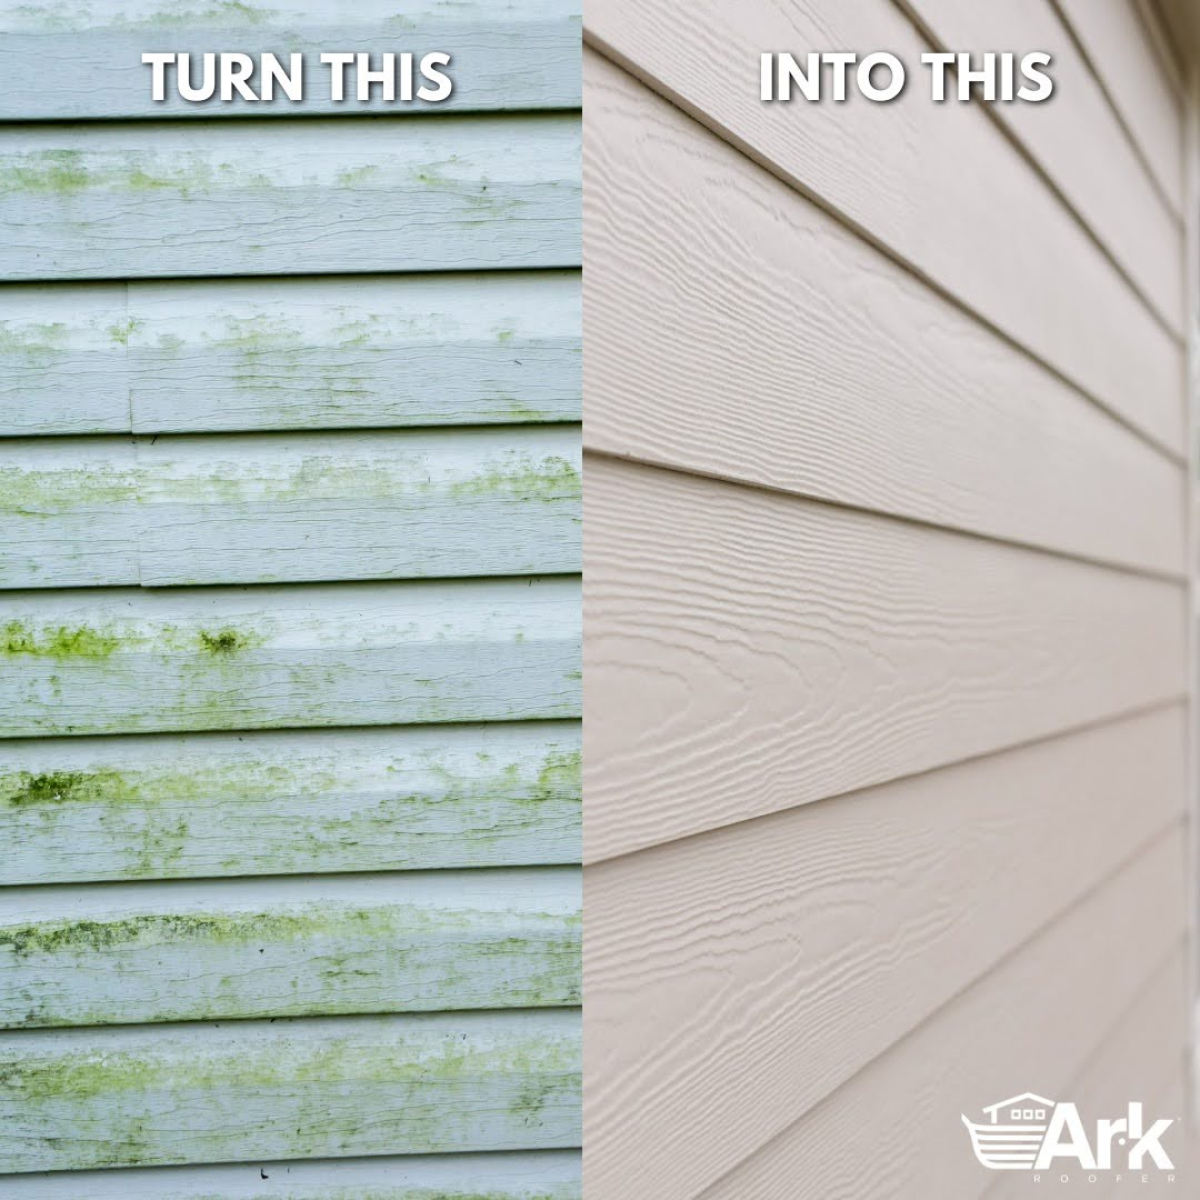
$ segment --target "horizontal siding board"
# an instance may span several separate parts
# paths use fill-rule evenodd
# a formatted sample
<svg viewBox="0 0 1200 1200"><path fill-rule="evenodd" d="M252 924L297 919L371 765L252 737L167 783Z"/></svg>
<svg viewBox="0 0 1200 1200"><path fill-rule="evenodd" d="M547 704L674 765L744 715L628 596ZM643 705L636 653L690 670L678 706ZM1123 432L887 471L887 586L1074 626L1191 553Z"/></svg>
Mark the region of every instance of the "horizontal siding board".
<svg viewBox="0 0 1200 1200"><path fill-rule="evenodd" d="M995 1180L972 1156L960 1114L981 1118L980 1107L1023 1090L1079 1103L1085 1120L1120 1115L1092 1110L1086 1095L1067 1091L1103 1046L1116 1047L1148 1018L1160 1019L1161 1001L1183 985L1180 920L1184 905L1181 836L1176 832L1136 861L879 1058L712 1189L713 1200L740 1200L748 1195L767 1200L880 1200L910 1195L913 1188L966 1198L981 1196ZM1157 1043L1183 1041L1177 1007ZM885 1169L864 1173L864 1162L885 1164Z"/></svg>
<svg viewBox="0 0 1200 1200"><path fill-rule="evenodd" d="M590 1035L586 1148L588 1176L600 1196L622 1196L637 1178L656 1196L695 1196L925 1020L1120 865L1134 848L1178 821L1185 805L1181 771L1187 716L1181 706L760 820L587 868L585 981ZM1163 907L1155 915L1178 930L1182 910ZM1170 883L1178 894L1180 857Z"/></svg>
<svg viewBox="0 0 1200 1200"><path fill-rule="evenodd" d="M0 1160L13 1172L177 1163L259 1161L269 1159L573 1147L579 1144L579 1018L576 1010L432 1014L150 1027L16 1031L0 1036Z"/></svg>
<svg viewBox="0 0 1200 1200"><path fill-rule="evenodd" d="M580 479L579 426L528 426L497 430L388 431L138 439L0 439L0 588L245 584L579 572Z"/></svg>
<svg viewBox="0 0 1200 1200"><path fill-rule="evenodd" d="M579 1004L580 897L577 867L499 871L407 873L314 879L117 884L98 891L90 886L0 890L0 1027L19 1028L358 1013L549 1007Z"/></svg>
<svg viewBox="0 0 1200 1200"><path fill-rule="evenodd" d="M1183 109L1129 0L1052 0L1070 26L1162 190L1180 214L1184 211L1183 152Z"/></svg>
<svg viewBox="0 0 1200 1200"><path fill-rule="evenodd" d="M1141 568L1183 574L1183 472L1052 374L1021 354L683 113L595 55L589 55L586 230L589 275L586 444L591 448ZM693 254L663 252L675 241L699 249ZM685 199L702 191L707 201L699 208Z"/></svg>
<svg viewBox="0 0 1200 1200"><path fill-rule="evenodd" d="M290 0L285 8L239 2L186 8L177 12L155 0L138 0L92 7L4 0L0 17L0 121L179 117L354 115L365 111L407 113L578 107L580 21L578 0L520 0L500 5L474 0L465 3L410 5L401 13L390 0L357 0L351 11L334 0ZM279 94L272 101L186 102L175 95L173 70L166 101L152 101L150 69L140 61L147 48L198 55L206 51L275 52L286 65L290 53L304 54L304 99L298 104ZM372 103L357 102L353 72L347 74L347 102L331 101L328 69L319 63L321 52L371 52L376 68L382 52L450 53L454 92L444 101L383 102L378 86ZM73 65L58 87L43 86L46 55ZM201 63L196 56L193 79L199 84Z"/></svg>
<svg viewBox="0 0 1200 1200"><path fill-rule="evenodd" d="M296 123L283 143L271 123L245 121L188 125L8 127L0 130L0 220L8 233L0 250L0 279L33 280L486 269L575 266L579 264L579 121L570 114L444 118L435 123L366 118L347 124L321 119Z"/></svg>
<svg viewBox="0 0 1200 1200"><path fill-rule="evenodd" d="M575 421L580 420L580 280L577 272L375 276L102 284L18 285L0 291L0 436L112 433L208 432Z"/></svg>
<svg viewBox="0 0 1200 1200"><path fill-rule="evenodd" d="M143 586L502 575L580 571L580 456L578 427L530 428L522 430L352 433L200 438L140 438L138 444L138 506L140 575Z"/></svg>
<svg viewBox="0 0 1200 1200"><path fill-rule="evenodd" d="M0 597L0 728L7 737L554 718L579 716L579 583L569 578L532 578L485 582L155 591L9 593Z"/></svg>
<svg viewBox="0 0 1200 1200"><path fill-rule="evenodd" d="M581 413L580 277L576 272L408 277L378 277L133 284L130 289L130 407L136 432L210 432L236 430L578 421Z"/></svg>
<svg viewBox="0 0 1200 1200"><path fill-rule="evenodd" d="M23 436L49 433L72 434L121 433L131 430L129 383L125 360L125 344L129 335L124 284L86 284L63 288L44 286L0 289L0 436Z"/></svg>
<svg viewBox="0 0 1200 1200"><path fill-rule="evenodd" d="M577 863L581 852L580 730L574 722L480 726L275 732L3 742L0 750L0 885L143 879L433 869Z"/></svg>
<svg viewBox="0 0 1200 1200"><path fill-rule="evenodd" d="M1164 328L1007 138L976 105L933 104L913 86L891 103L807 104L800 121L794 105L761 103L757 83L758 57L765 48L885 45L907 63L916 63L927 47L890 0L848 0L833 7L818 0L735 9L717 0L687 7L634 0L599 0L588 8L587 28L595 40L680 105L838 214L1176 456L1184 447L1183 360L1180 342ZM732 72L743 86L712 89L713 70Z"/></svg>
<svg viewBox="0 0 1200 1200"><path fill-rule="evenodd" d="M1142 1102L1145 1129L1162 1117L1174 1122L1161 1141L1176 1171L1161 1172L1147 1159L1148 1179L1125 1169L1125 1148L1118 1142L1112 1158L1117 1172L1145 1187L1177 1188L1190 1174L1188 1144L1194 1137L1183 1095L1177 1091L1185 1076L1186 1047L1191 1019L1188 1011L1192 990L1189 985L1186 952L1180 951L1146 979L1131 1005L1095 1045L1084 1067L1057 1095L1075 1102L1086 1119L1125 1116L1130 1101ZM994 1172L984 1193L988 1200L1029 1196L1028 1176ZM1084 1172L1072 1172L1068 1166L1069 1184L1057 1184L1067 1196L1077 1195L1089 1186L1097 1193ZM1098 1194L1118 1200L1126 1180L1100 1176L1107 1188ZM1177 1175L1172 1183L1166 1178L1167 1174Z"/></svg>
<svg viewBox="0 0 1200 1200"><path fill-rule="evenodd" d="M907 0L908 6L922 18L944 48L983 47L996 50L1035 47L1051 54L1056 93L1051 103L997 103L990 111L1013 133L1165 321L1178 334L1184 326L1183 233L1176 210L1168 206L1138 158L1081 53L1046 0L1010 0L1000 5L981 0Z"/></svg>
<svg viewBox="0 0 1200 1200"><path fill-rule="evenodd" d="M599 859L1003 748L1182 695L1184 688L1184 592L1178 585L761 491L602 459L589 461L585 549L588 697L585 858Z"/></svg>
<svg viewBox="0 0 1200 1200"><path fill-rule="evenodd" d="M136 585L139 579L139 552L136 457L132 438L105 438L89 439L15 439L0 441L0 588L77 587L97 584Z"/></svg>
<svg viewBox="0 0 1200 1200"><path fill-rule="evenodd" d="M78 1200L82 1196L102 1200L261 1200L267 1181L276 1194L292 1200L365 1200L480 1200L582 1200L582 1183L579 1156L576 1151L536 1151L501 1154L443 1155L339 1160L266 1162L241 1165L150 1168L0 1177L0 1196L5 1200Z"/></svg>

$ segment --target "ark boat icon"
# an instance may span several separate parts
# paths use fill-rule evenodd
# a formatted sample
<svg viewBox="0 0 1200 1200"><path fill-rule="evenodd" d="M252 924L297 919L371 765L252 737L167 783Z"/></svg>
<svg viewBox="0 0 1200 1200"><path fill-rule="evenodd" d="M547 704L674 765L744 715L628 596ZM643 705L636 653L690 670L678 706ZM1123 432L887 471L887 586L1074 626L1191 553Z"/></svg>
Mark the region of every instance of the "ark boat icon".
<svg viewBox="0 0 1200 1200"><path fill-rule="evenodd" d="M975 1155L981 1164L993 1170L1030 1170L1034 1166L1048 1127L1048 1118L1056 1103L1033 1093L1022 1093L991 1105L981 1110L990 1118L987 1122L976 1124L963 1115L962 1119L970 1134Z"/></svg>

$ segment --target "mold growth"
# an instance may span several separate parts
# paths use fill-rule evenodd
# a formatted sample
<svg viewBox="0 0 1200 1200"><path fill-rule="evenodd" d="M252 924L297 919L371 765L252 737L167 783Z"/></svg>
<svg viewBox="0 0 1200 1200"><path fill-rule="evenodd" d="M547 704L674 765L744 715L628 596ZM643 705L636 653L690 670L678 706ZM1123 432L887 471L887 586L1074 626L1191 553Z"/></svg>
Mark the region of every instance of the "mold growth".
<svg viewBox="0 0 1200 1200"><path fill-rule="evenodd" d="M20 355L38 361L46 360L67 350L68 346L68 326L63 322L43 323L18 323L7 321L0 323L0 356Z"/></svg>
<svg viewBox="0 0 1200 1200"><path fill-rule="evenodd" d="M261 173L244 173L225 163L215 164L199 154L155 157L144 153L91 153L76 149L53 149L9 155L0 160L0 192L68 197L87 191L106 189L122 192L173 191L185 198L195 192L205 192L216 186L265 187L274 186L271 178Z"/></svg>
<svg viewBox="0 0 1200 1200"><path fill-rule="evenodd" d="M468 498L499 494L505 494L522 499L553 501L581 498L582 482L579 470L566 459L556 456L549 456L538 461L526 456L512 455L507 461L492 466L473 477L453 483L448 490L450 495L456 498Z"/></svg>
<svg viewBox="0 0 1200 1200"><path fill-rule="evenodd" d="M52 470L0 469L0 512L30 516L38 516L78 509L83 505L107 506L133 502L135 489L132 473L120 467L95 466Z"/></svg>
<svg viewBox="0 0 1200 1200"><path fill-rule="evenodd" d="M97 28L176 28L190 26L222 26L237 27L256 26L287 14L282 10L249 4L242 0L212 0L189 3L173 0L133 16L101 7L101 13L95 13L91 5L58 0L58 2L22 4L12 12L18 29L38 32L75 31Z"/></svg>
<svg viewBox="0 0 1200 1200"><path fill-rule="evenodd" d="M122 319L107 327L106 332L114 344L128 347L130 337L146 323L141 319L130 316Z"/></svg>
<svg viewBox="0 0 1200 1200"><path fill-rule="evenodd" d="M198 638L201 648L209 654L217 656L229 656L250 649L257 643L255 639L232 628L226 628L219 631L198 630Z"/></svg>
<svg viewBox="0 0 1200 1200"><path fill-rule="evenodd" d="M85 625L73 627L65 626L43 629L37 629L20 620L13 620L0 627L0 654L11 656L27 656L60 659L105 659L115 652L121 642L115 635L97 630Z"/></svg>
<svg viewBox="0 0 1200 1200"><path fill-rule="evenodd" d="M121 776L115 771L85 772L60 772L43 773L22 772L0 779L0 805L15 808L61 804L73 801L82 802L104 801L112 799L123 783Z"/></svg>
<svg viewBox="0 0 1200 1200"><path fill-rule="evenodd" d="M540 803L567 797L574 799L580 798L582 793L582 751L575 750L567 752L553 751L547 755L539 772L530 799Z"/></svg>

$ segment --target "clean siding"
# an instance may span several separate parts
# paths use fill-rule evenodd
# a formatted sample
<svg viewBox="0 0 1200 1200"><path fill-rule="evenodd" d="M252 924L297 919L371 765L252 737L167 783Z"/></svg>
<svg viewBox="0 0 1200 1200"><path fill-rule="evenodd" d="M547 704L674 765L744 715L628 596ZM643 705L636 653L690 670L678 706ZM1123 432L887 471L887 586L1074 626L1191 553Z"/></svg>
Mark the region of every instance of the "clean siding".
<svg viewBox="0 0 1200 1200"><path fill-rule="evenodd" d="M603 0L588 11L585 243L588 260L585 593L587 639L585 1157L589 1196L615 1200L642 1186L665 1200L1009 1194L972 1159L959 1116L1025 1087L1105 1113L1136 1095L1173 1105L1184 1047L1187 588L1182 533L1192 490L1182 463L1181 225L1095 68L1050 10L957 6L951 38L969 45L1045 33L1071 79L1048 120L957 105L761 106L754 88L712 88L767 46L884 45L911 61L928 48L913 13L942 33L944 5L867 0L691 9ZM1100 197L1079 146L1138 171ZM1140 45L1118 64L1136 74L1147 60Z"/></svg>
<svg viewBox="0 0 1200 1200"><path fill-rule="evenodd" d="M797 121L794 106L759 102L756 65L763 47L883 45L909 63L929 48L890 0L800 0L792 5L731 6L723 0L703 0L686 8L636 0L596 0L587 16L593 43L630 64L658 91L806 195L812 196L871 241L1173 455L1184 456L1182 345L1160 322L1000 129L974 105L934 105L913 86L888 105L855 102L811 105ZM713 56L753 73L743 88L715 88L706 62Z"/></svg>
<svg viewBox="0 0 1200 1200"><path fill-rule="evenodd" d="M1005 343L975 317L929 288L841 223L611 64L589 55L588 172L598 181L585 198L588 269L587 446L611 454L1173 575L1185 575L1183 520L1186 472L1151 446L1131 437L1071 385ZM661 248L678 236L702 253L665 255ZM702 209L688 200L701 189L707 197Z"/></svg>

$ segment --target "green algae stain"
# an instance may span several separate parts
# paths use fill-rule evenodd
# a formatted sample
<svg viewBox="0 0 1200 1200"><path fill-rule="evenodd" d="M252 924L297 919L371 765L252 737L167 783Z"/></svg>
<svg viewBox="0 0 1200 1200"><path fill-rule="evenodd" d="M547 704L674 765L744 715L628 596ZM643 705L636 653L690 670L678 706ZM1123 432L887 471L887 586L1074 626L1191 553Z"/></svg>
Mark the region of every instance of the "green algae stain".
<svg viewBox="0 0 1200 1200"><path fill-rule="evenodd" d="M582 750L568 751L552 751L547 755L539 772L530 798L540 803L563 798L582 798Z"/></svg>
<svg viewBox="0 0 1200 1200"><path fill-rule="evenodd" d="M87 165L82 151L69 149L55 149L21 156L5 164L5 169L0 174L0 191L68 194L83 191L94 184L94 174Z"/></svg>
<svg viewBox="0 0 1200 1200"><path fill-rule="evenodd" d="M240 185L253 187L269 185L271 181L261 174L241 174L217 167L199 154L152 158L133 152L97 154L74 149L54 149L16 154L0 159L0 193L21 193L35 195L71 197L84 192L105 189L121 192L154 192L170 190L183 197L234 181Z"/></svg>
<svg viewBox="0 0 1200 1200"><path fill-rule="evenodd" d="M43 359L63 352L67 349L68 327L63 322L43 323L28 323L0 322L0 356L19 355Z"/></svg>
<svg viewBox="0 0 1200 1200"><path fill-rule="evenodd" d="M232 655L249 648L252 644L251 639L235 630L227 628L218 632L212 632L203 630L199 631L198 636L201 647L210 654L217 655Z"/></svg>
<svg viewBox="0 0 1200 1200"><path fill-rule="evenodd" d="M527 456L513 455L504 461L493 465L474 476L451 484L447 491L453 498L473 498L494 495L506 495L521 499L552 501L581 498L582 482L580 471L566 459L556 456L535 460Z"/></svg>
<svg viewBox="0 0 1200 1200"><path fill-rule="evenodd" d="M338 171L335 177L336 183L340 186L353 189L366 183L378 175L380 169L377 164L368 164L354 168L345 168Z"/></svg>
<svg viewBox="0 0 1200 1200"><path fill-rule="evenodd" d="M116 771L80 772L20 773L0 779L0 805L15 808L63 804L70 802L91 802L108 800L124 788L124 780Z"/></svg>
<svg viewBox="0 0 1200 1200"><path fill-rule="evenodd" d="M143 28L177 28L189 26L256 26L285 15L282 10L248 4L243 0L212 0L190 4L182 0L174 0L148 12L132 17L120 12L102 12L94 15L90 5L61 1L53 3L26 4L16 7L12 12L19 20L21 28L42 31L78 31L98 27L126 29Z"/></svg>
<svg viewBox="0 0 1200 1200"><path fill-rule="evenodd" d="M145 324L143 320L131 316L118 321L107 327L106 332L113 343L127 347L131 336Z"/></svg>
<svg viewBox="0 0 1200 1200"><path fill-rule="evenodd" d="M12 620L0 628L0 653L10 656L27 656L60 659L106 659L119 648L120 641L116 636L102 632L85 625L35 629L22 621Z"/></svg>
<svg viewBox="0 0 1200 1200"><path fill-rule="evenodd" d="M135 487L131 472L117 467L94 466L53 470L31 470L7 469L0 471L0 511L27 516L40 516L77 509L85 505L108 506L130 503L134 497Z"/></svg>

